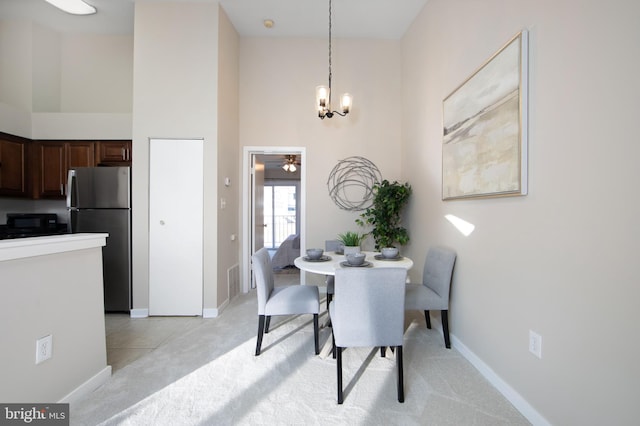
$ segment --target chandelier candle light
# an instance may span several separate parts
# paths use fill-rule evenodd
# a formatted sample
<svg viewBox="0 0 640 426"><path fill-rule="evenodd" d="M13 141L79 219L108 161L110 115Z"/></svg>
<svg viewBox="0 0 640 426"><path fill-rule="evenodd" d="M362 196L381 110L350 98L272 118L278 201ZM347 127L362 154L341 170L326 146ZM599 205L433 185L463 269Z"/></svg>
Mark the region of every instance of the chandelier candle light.
<svg viewBox="0 0 640 426"><path fill-rule="evenodd" d="M323 119L326 117L331 118L335 113L343 117L349 113L352 103L352 96L348 93L342 94L340 98L340 107L341 111L331 111L331 82L332 80L331 33L332 0L329 0L329 68L328 87L322 85L316 87L316 105L319 118Z"/></svg>

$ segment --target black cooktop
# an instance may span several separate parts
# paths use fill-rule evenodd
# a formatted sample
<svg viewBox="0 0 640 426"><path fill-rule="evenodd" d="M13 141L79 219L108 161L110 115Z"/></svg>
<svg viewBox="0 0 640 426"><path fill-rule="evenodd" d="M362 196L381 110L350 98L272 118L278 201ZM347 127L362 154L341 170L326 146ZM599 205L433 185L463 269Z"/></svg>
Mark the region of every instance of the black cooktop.
<svg viewBox="0 0 640 426"><path fill-rule="evenodd" d="M55 229L40 230L31 228L10 228L5 225L0 225L0 240L9 239L25 238L32 237L41 236L58 235L70 233L69 232L66 224L57 224Z"/></svg>

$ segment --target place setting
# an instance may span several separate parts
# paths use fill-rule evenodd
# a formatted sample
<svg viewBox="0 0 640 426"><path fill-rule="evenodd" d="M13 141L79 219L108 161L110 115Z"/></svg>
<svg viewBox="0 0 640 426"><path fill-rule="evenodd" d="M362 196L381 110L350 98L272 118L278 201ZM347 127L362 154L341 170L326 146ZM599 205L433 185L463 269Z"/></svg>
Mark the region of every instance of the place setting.
<svg viewBox="0 0 640 426"><path fill-rule="evenodd" d="M365 260L367 254L359 252L361 253L351 253L346 255L346 260L341 262L340 261L340 265L344 267L368 267L372 266L372 263Z"/></svg>
<svg viewBox="0 0 640 426"><path fill-rule="evenodd" d="M313 248L305 250L307 255L303 257L303 261L314 262L325 262L331 260L331 257L327 255L324 255L324 250L320 248Z"/></svg>
<svg viewBox="0 0 640 426"><path fill-rule="evenodd" d="M399 255L399 250L394 247L386 247L381 249L381 253L374 255L375 260L388 261L398 261L403 259L403 257Z"/></svg>

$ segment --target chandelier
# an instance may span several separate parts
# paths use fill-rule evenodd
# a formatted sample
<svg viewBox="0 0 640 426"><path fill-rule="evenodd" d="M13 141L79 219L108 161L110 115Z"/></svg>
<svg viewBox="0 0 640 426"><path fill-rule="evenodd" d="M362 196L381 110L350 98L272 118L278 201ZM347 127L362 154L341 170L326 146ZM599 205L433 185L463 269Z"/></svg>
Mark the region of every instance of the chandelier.
<svg viewBox="0 0 640 426"><path fill-rule="evenodd" d="M318 112L319 119L332 118L335 113L343 117L348 114L352 104L352 96L348 93L342 94L340 98L340 111L331 111L331 92L332 70L332 58L331 54L332 50L331 40L332 18L332 1L329 0L329 55L328 57L329 67L328 86L316 86L316 105Z"/></svg>
<svg viewBox="0 0 640 426"><path fill-rule="evenodd" d="M282 167L284 171L290 173L294 173L297 169L296 163L297 163L296 159L296 155L286 155L285 158L285 163Z"/></svg>

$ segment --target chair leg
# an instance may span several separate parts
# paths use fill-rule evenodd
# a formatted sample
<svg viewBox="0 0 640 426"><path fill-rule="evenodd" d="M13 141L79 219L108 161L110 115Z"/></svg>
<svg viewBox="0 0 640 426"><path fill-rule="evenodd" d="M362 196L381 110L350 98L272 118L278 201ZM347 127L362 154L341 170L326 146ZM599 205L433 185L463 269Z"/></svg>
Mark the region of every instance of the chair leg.
<svg viewBox="0 0 640 426"><path fill-rule="evenodd" d="M398 401L403 404L404 401L404 391L403 368L403 359L402 346L398 346L396 354L396 360L398 372Z"/></svg>
<svg viewBox="0 0 640 426"><path fill-rule="evenodd" d="M384 346L380 347L380 355L381 357L385 357L386 353L386 348L387 347Z"/></svg>
<svg viewBox="0 0 640 426"><path fill-rule="evenodd" d="M256 356L260 355L262 341L264 329L265 321L265 316L263 315L259 315L258 333L257 340L255 355Z"/></svg>
<svg viewBox="0 0 640 426"><path fill-rule="evenodd" d="M329 309L329 305L332 300L332 294L327 293L326 298L326 306L327 312Z"/></svg>
<svg viewBox="0 0 640 426"><path fill-rule="evenodd" d="M441 313L441 319L443 328L443 332L445 343L446 348L450 349L451 345L450 344L449 332L448 319L448 310L442 310Z"/></svg>
<svg viewBox="0 0 640 426"><path fill-rule="evenodd" d="M319 327L318 314L314 314L313 316L314 328L314 332L315 350L315 354L318 355L319 353Z"/></svg>
<svg viewBox="0 0 640 426"><path fill-rule="evenodd" d="M269 331L271 316L266 316L266 319L264 332L266 335Z"/></svg>
<svg viewBox="0 0 640 426"><path fill-rule="evenodd" d="M430 314L428 310L425 310L424 313L425 317L426 325L428 329L432 329L431 328Z"/></svg>
<svg viewBox="0 0 640 426"><path fill-rule="evenodd" d="M342 348L338 347L334 347L334 350L337 354L337 396L338 404L342 404L343 402L342 376Z"/></svg>
<svg viewBox="0 0 640 426"><path fill-rule="evenodd" d="M336 359L336 352L335 337L332 330L332 353L333 359Z"/></svg>

